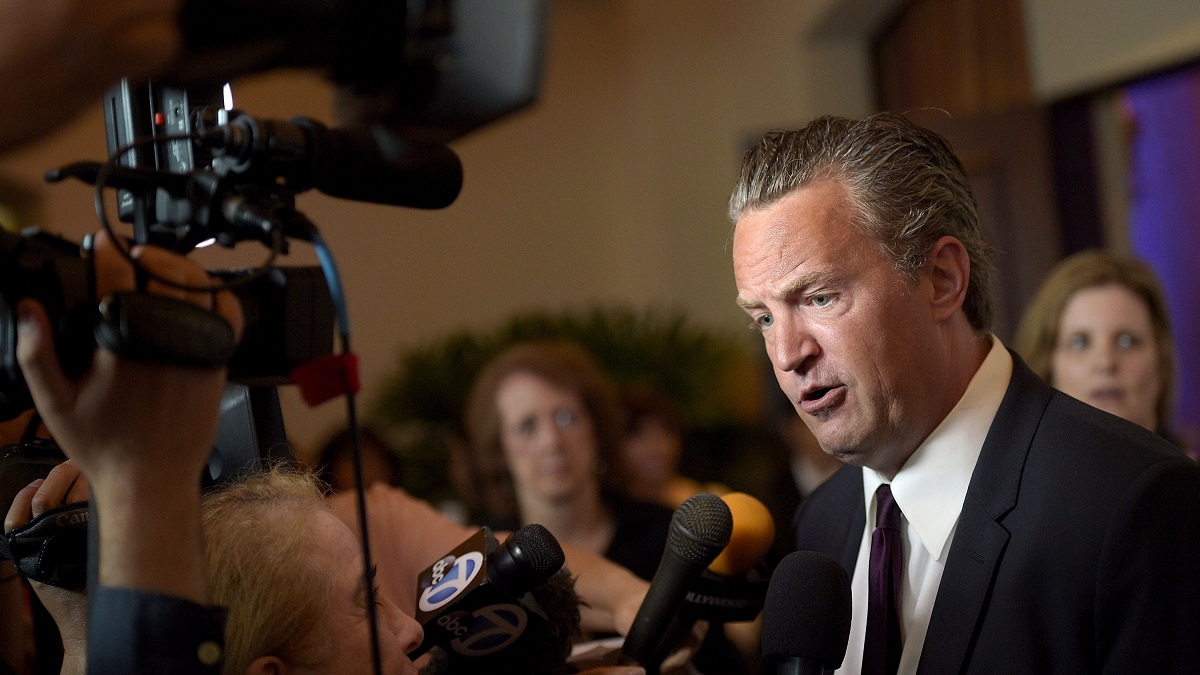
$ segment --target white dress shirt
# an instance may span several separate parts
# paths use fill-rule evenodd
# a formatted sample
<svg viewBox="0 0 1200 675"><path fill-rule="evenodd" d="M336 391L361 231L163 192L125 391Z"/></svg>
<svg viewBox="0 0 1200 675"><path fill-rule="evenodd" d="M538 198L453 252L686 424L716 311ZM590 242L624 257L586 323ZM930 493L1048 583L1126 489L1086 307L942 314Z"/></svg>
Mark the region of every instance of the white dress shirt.
<svg viewBox="0 0 1200 675"><path fill-rule="evenodd" d="M1013 364L1011 356L998 339L992 335L992 347L959 401L943 421L917 449L890 483L892 494L903 515L902 533L905 563L901 602L903 650L898 671L902 675L915 673L948 553L971 478L988 431L1011 379ZM879 485L888 482L884 476L869 468L863 468L866 523L852 580L853 614L847 653L838 675L857 675L861 670L866 631L871 541L876 519L875 493Z"/></svg>

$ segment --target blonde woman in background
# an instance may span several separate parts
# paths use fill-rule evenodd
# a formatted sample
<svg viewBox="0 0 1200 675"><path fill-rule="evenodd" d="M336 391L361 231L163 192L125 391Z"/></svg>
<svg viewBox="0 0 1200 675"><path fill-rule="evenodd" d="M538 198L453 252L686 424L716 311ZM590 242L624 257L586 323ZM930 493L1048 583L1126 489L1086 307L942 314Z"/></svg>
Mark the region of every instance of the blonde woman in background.
<svg viewBox="0 0 1200 675"><path fill-rule="evenodd" d="M1017 331L1016 348L1035 373L1057 389L1084 402L1145 427L1179 444L1171 435L1169 425L1175 382L1175 352L1164 293L1154 271L1140 260L1091 249L1064 259L1053 269L1030 304Z"/></svg>

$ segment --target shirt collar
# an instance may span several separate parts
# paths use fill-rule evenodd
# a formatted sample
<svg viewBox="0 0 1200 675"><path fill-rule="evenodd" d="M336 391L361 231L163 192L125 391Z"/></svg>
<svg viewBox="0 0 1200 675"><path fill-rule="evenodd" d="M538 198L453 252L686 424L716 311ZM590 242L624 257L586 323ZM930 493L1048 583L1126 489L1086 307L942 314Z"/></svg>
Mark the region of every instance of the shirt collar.
<svg viewBox="0 0 1200 675"><path fill-rule="evenodd" d="M965 500L965 496L984 441L1011 379L1013 359L998 338L993 335L991 349L961 398L944 420L917 449L891 482L892 493L906 520L911 524L930 556L943 563L953 531ZM884 476L869 468L863 468L864 493L869 525L874 523L874 494L879 485L888 482Z"/></svg>

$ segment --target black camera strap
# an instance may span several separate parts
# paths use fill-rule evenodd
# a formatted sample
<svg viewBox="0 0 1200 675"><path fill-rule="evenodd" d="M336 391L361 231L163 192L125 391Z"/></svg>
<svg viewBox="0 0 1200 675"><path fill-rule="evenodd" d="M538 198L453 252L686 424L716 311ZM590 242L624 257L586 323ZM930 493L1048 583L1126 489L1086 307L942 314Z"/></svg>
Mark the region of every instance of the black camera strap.
<svg viewBox="0 0 1200 675"><path fill-rule="evenodd" d="M11 559L22 574L32 580L67 589L80 589L86 585L87 568L88 502L79 502L49 510L0 538L0 557Z"/></svg>

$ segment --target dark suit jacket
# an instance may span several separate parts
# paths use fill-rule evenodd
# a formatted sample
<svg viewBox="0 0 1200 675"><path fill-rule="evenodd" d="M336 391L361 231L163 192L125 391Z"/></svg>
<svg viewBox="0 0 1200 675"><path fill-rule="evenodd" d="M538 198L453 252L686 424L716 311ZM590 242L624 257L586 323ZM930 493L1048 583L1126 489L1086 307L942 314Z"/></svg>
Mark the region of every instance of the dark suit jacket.
<svg viewBox="0 0 1200 675"><path fill-rule="evenodd" d="M1015 356L1012 380L985 441L966 496L931 617L917 673L1200 673L1200 467L1158 436L1049 388ZM797 514L797 546L831 555L853 574L865 522L861 468L847 466L801 504Z"/></svg>

